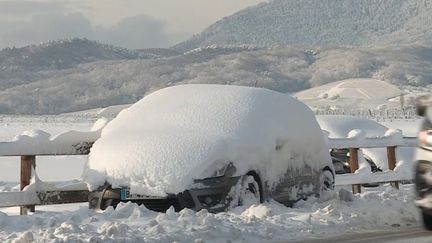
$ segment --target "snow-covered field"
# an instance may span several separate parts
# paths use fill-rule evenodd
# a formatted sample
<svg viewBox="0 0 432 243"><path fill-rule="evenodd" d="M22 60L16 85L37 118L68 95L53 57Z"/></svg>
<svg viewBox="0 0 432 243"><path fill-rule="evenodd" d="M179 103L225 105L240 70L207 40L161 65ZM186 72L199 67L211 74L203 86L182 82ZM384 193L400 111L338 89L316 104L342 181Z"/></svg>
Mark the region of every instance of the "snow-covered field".
<svg viewBox="0 0 432 243"><path fill-rule="evenodd" d="M284 242L312 237L323 237L351 232L373 231L378 229L408 227L419 225L418 211L413 202L414 198L413 185L403 185L401 190L397 190L386 185L371 189L352 198L349 188L337 188L335 194L329 195L330 201L320 202L314 199L297 203L294 208L288 208L275 202L270 202L245 208L238 208L228 213L210 214L205 211L197 212L186 210L176 213L169 209L167 213L157 213L132 204L122 204L115 211L111 208L103 212L97 212L87 209L87 204L78 204L36 207L36 213L26 216L17 216L18 208L1 208L0 213L0 242L84 242ZM93 122L62 120L29 119L31 122L16 118L0 121L0 141L7 141L24 130L35 129L45 130L53 134L68 130L89 131ZM86 156L37 158L37 171L42 180L66 180L79 178ZM0 159L0 192L18 190L19 158L4 158ZM411 128L402 120L397 123L384 124L390 127L405 126L403 130Z"/></svg>

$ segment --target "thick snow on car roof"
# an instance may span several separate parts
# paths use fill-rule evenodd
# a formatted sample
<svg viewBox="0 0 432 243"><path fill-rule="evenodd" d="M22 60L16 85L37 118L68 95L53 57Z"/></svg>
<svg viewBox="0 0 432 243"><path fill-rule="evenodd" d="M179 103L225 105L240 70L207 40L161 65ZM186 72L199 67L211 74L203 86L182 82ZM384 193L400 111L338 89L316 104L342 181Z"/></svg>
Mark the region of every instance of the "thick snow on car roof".
<svg viewBox="0 0 432 243"><path fill-rule="evenodd" d="M322 169L323 164L328 164L329 157L321 131L311 110L302 103L287 95L266 89L223 85L179 85L154 92L122 112L104 128L100 139L98 139L91 150L88 164L83 176L92 191L107 181L115 187L129 186L133 192L156 196L163 196L182 192L193 184L193 179L201 179L211 175L217 168L221 168L231 161L237 168L239 176L251 170L259 170L263 179L273 183L277 182L290 165L296 168L304 165L305 161L310 162L313 167Z"/></svg>
<svg viewBox="0 0 432 243"><path fill-rule="evenodd" d="M357 129L364 130L366 137L372 137L383 136L388 129L388 128L372 120L364 118L345 115L319 115L315 117L322 129L329 132L329 138L344 138L348 137L348 133L352 130Z"/></svg>

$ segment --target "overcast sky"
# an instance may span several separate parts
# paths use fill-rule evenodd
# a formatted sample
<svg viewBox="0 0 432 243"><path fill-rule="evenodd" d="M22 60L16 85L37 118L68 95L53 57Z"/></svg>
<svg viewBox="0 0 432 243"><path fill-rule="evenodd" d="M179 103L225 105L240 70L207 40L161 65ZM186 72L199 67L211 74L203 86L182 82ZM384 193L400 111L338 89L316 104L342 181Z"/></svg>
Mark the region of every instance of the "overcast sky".
<svg viewBox="0 0 432 243"><path fill-rule="evenodd" d="M8 46L20 46L38 43L43 41L73 37L85 37L120 46L132 48L167 47L198 33L216 21L246 7L255 5L266 0L0 0L0 48Z"/></svg>

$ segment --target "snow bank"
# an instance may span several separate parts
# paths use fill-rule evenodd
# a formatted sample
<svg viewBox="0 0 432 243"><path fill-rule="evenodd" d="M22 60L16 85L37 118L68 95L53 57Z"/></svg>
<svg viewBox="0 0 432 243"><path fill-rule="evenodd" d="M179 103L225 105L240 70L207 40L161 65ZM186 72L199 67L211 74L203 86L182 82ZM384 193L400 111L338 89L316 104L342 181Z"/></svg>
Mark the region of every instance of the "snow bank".
<svg viewBox="0 0 432 243"><path fill-rule="evenodd" d="M245 208L239 208L232 212L212 214L204 210L199 212L185 209L177 213L172 209L164 213L157 213L131 203L120 203L115 210L111 207L101 213L90 210L85 207L71 211L67 211L66 205L62 205L63 209L58 212L47 212L25 216L8 216L0 211L0 241L4 242L32 238L37 242L73 242L85 239L90 242L238 242L285 242L295 240L300 241L309 237L313 238L355 232L362 232L379 229L401 228L419 225L418 210L414 204L414 193L413 186L402 186L401 190L395 190L390 187L386 189L381 187L355 196L343 189L334 195L329 201L320 202L313 198L307 201L301 201L293 208L288 208L275 202L270 202ZM37 207L38 211L43 207Z"/></svg>
<svg viewBox="0 0 432 243"><path fill-rule="evenodd" d="M132 191L157 196L164 196L168 193L178 193L185 190L193 183L193 179L199 179L211 176L214 171L232 161L237 168L237 174L242 175L251 170L261 171L262 180L268 180L271 185L278 181L280 176L291 166L296 167L304 165L304 161L312 162L313 166L320 169L331 163L322 134L311 110L295 99L287 95L264 89L235 86L215 85L181 85L160 90L151 94L122 112L103 129L101 137L94 145L91 150L88 166L83 175L92 191L107 181L115 187L130 186Z"/></svg>

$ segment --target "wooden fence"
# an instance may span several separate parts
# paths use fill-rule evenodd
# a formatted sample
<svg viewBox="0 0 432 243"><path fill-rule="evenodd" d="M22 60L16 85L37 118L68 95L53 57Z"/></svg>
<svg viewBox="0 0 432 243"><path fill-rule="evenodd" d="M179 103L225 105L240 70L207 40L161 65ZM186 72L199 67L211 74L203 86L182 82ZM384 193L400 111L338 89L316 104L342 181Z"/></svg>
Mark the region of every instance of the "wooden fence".
<svg viewBox="0 0 432 243"><path fill-rule="evenodd" d="M20 206L20 214L27 214L28 211L34 212L36 205L45 205L84 202L88 201L88 191L84 183L79 183L61 188L56 188L52 186L46 187L41 190L36 191L31 188L27 188L27 190L23 191L29 184L32 177L35 173L35 169L37 164L36 160L37 156L65 156L88 155L91 147L96 139L100 136L100 131L88 132L78 132L74 131L61 134L51 139L43 139L31 138L26 136L22 137L16 141L6 142L0 142L0 156L5 157L18 156L21 158L20 175L20 192L4 192L0 193L0 207L5 207Z"/></svg>
<svg viewBox="0 0 432 243"><path fill-rule="evenodd" d="M30 180L35 169L37 156L76 155L88 155L91 147L100 134L99 132L79 133L65 133L53 139L44 141L36 140L31 139L24 144L19 141L7 142L0 142L0 156L21 156L20 186L21 192L6 192L0 193L0 207L4 207L21 206L20 214L25 214L29 211L35 211L34 205L62 204L66 203L87 202L89 193L84 183L80 183L64 188L48 188L36 191L32 189L21 191L30 184ZM402 137L400 133L395 135L372 138L363 137L343 138L327 138L328 148L335 149L348 149L350 157L349 161L350 167L352 173L339 175L336 176L336 185L352 185L353 193L361 193L361 184L369 183L390 182L394 187L398 188L398 181L413 180L411 173L408 177L405 172L401 174L394 170L396 166L396 151L398 147L415 147L417 144L417 138L411 137ZM388 165L389 171L373 173L371 172L366 176L363 174L355 173L359 167L359 148L387 148Z"/></svg>
<svg viewBox="0 0 432 243"><path fill-rule="evenodd" d="M361 184L374 183L382 183L389 182L394 188L399 188L399 181L413 181L413 173L407 173L395 171L396 166L397 164L396 151L398 147L416 147L418 142L416 137L403 137L400 133L387 136L370 138L358 136L351 138L328 138L328 146L332 149L349 149L349 162L351 174L341 174L336 176L336 185L352 185L352 189L353 193L361 193ZM354 173L359 169L359 156L361 156L358 150L362 148L386 148L388 171L380 172L374 172L370 171L367 173L358 174ZM404 162L412 165L414 158L410 158L412 159Z"/></svg>

